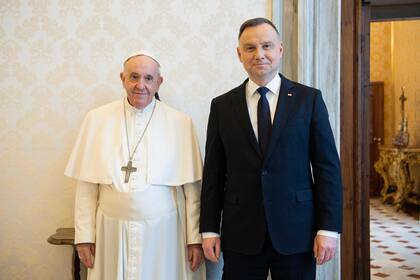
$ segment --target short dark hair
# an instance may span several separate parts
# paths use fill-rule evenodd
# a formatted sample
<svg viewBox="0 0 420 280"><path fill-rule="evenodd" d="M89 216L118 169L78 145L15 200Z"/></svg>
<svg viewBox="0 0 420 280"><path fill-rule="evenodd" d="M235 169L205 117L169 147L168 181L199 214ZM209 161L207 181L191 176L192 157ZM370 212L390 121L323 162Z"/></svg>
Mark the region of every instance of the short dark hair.
<svg viewBox="0 0 420 280"><path fill-rule="evenodd" d="M254 18L246 21L242 24L239 31L238 40L239 40L242 34L246 28L257 26L263 24L267 24L271 26L276 32L279 36L279 33L275 25L269 20L265 18Z"/></svg>

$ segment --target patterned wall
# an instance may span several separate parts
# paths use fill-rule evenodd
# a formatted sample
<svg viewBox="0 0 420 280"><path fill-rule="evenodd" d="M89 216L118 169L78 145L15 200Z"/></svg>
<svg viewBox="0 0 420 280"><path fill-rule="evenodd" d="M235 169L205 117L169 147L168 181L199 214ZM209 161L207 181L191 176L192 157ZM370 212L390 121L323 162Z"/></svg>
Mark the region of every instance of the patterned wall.
<svg viewBox="0 0 420 280"><path fill-rule="evenodd" d="M50 246L46 241L57 227L73 227L74 182L63 176L63 171L82 118L89 109L121 97L123 93L118 77L123 57L135 50L145 48L152 51L160 58L165 81L160 90L162 99L191 115L196 125L201 145L203 146L210 101L215 96L235 86L244 79L245 74L236 56L236 39L238 26L247 18L267 15L267 1L247 0L215 1L151 0L49 0L15 1L0 0L0 209L0 279L71 279L70 265L71 249L67 246Z"/></svg>
<svg viewBox="0 0 420 280"><path fill-rule="evenodd" d="M409 146L414 147L420 147L420 60L420 20L414 21L398 21L393 23L394 32L394 56L393 61L394 83L394 102L399 105L395 107L395 115L397 120L395 128L397 130L401 119L400 114L400 103L399 98L401 94L401 87L405 87L405 95L407 98L405 105L406 116L408 120L408 131L410 135Z"/></svg>
<svg viewBox="0 0 420 280"><path fill-rule="evenodd" d="M408 119L408 129L410 136L409 146L416 147L420 147L420 114L418 108L420 108L420 87L418 82L420 70L420 47L418 43L420 40L420 21L411 21L379 22L371 23L371 52L370 59L371 67L370 69L371 81L384 81L384 104L385 140L384 144L388 146L392 145L392 140L399 128L400 120L400 103L399 98L401 94L401 86L405 87L405 94L408 99L405 105L406 115Z"/></svg>

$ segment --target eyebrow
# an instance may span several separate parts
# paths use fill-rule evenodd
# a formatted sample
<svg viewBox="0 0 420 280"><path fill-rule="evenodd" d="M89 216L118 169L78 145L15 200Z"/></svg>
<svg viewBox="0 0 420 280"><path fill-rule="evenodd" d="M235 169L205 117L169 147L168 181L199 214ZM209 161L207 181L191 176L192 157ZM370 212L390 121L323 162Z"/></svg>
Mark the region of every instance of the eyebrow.
<svg viewBox="0 0 420 280"><path fill-rule="evenodd" d="M265 45L267 44L272 45L275 43L272 41L264 41L266 42L258 43L244 43L243 46L246 47L250 47L258 45Z"/></svg>
<svg viewBox="0 0 420 280"><path fill-rule="evenodd" d="M137 75L137 76L150 77L155 78L155 76L153 74L147 73L143 75L142 75L139 73L134 71L127 74L130 76ZM159 75L158 73L157 75Z"/></svg>

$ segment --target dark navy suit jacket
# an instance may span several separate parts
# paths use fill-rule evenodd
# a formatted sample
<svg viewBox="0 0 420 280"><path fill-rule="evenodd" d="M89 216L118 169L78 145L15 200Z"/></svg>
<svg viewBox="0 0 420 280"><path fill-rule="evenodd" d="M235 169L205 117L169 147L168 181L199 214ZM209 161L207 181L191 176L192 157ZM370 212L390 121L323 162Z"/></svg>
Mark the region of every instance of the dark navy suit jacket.
<svg viewBox="0 0 420 280"><path fill-rule="evenodd" d="M282 254L293 254L312 250L313 242L316 231L320 229L341 232L342 224L342 187L339 160L325 105L319 90L296 83L281 76L281 87L273 124L271 139L267 156L263 158L251 124L246 102L245 89L247 80L238 87L216 98L212 102L208 125L201 202L200 232L219 232L221 223L221 233L222 249L251 255L259 253L263 247L267 228L275 250Z"/></svg>

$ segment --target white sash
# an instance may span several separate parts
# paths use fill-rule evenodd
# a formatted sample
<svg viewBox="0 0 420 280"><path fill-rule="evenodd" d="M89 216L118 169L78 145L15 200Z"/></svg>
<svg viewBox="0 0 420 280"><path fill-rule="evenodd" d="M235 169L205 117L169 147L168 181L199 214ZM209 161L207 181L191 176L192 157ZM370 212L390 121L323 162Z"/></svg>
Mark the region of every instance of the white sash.
<svg viewBox="0 0 420 280"><path fill-rule="evenodd" d="M100 185L99 202L98 206L103 212L107 216L118 219L132 221L138 221L157 218L170 213L176 210L176 204L174 200L173 191L171 187L154 185L149 187L144 191L120 192L115 190L109 185Z"/></svg>

